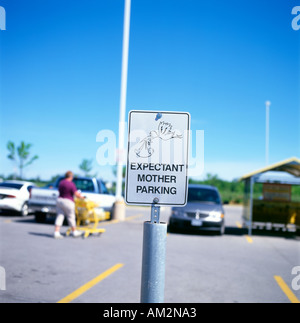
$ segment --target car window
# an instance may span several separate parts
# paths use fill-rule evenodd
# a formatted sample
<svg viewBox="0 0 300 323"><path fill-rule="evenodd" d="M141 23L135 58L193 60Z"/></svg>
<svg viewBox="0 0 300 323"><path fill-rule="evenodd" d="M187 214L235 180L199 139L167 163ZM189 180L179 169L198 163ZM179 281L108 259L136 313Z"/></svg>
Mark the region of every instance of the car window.
<svg viewBox="0 0 300 323"><path fill-rule="evenodd" d="M217 192L217 191L211 189L199 188L190 188L188 192L188 202L208 202L216 204L221 204L220 198Z"/></svg>
<svg viewBox="0 0 300 323"><path fill-rule="evenodd" d="M31 189L35 187L32 185L31 185L27 187L27 190L30 194L30 191L33 190Z"/></svg>
<svg viewBox="0 0 300 323"><path fill-rule="evenodd" d="M95 193L95 187L93 182L92 179L86 179L78 178L74 178L73 181L75 183L77 190L79 190L83 192L90 192ZM60 178L56 184L58 188L59 186L60 182L66 178ZM50 188L51 190L51 187Z"/></svg>
<svg viewBox="0 0 300 323"><path fill-rule="evenodd" d="M73 182L74 182L78 190L79 190L83 192L95 192L95 189L93 181L90 179L78 179L74 178Z"/></svg>
<svg viewBox="0 0 300 323"><path fill-rule="evenodd" d="M23 186L23 184L9 183L7 183L3 182L5 183L0 183L0 188L10 188L20 190Z"/></svg>
<svg viewBox="0 0 300 323"><path fill-rule="evenodd" d="M109 194L109 193L105 185L102 181L98 181L100 189L100 192L103 194Z"/></svg>

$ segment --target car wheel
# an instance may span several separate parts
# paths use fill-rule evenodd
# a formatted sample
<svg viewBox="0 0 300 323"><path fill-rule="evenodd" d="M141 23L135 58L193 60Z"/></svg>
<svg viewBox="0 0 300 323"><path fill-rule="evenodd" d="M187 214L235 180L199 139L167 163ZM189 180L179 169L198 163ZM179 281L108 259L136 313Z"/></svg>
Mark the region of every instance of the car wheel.
<svg viewBox="0 0 300 323"><path fill-rule="evenodd" d="M21 212L20 212L22 217L27 217L29 213L29 208L27 203L24 203L22 207Z"/></svg>

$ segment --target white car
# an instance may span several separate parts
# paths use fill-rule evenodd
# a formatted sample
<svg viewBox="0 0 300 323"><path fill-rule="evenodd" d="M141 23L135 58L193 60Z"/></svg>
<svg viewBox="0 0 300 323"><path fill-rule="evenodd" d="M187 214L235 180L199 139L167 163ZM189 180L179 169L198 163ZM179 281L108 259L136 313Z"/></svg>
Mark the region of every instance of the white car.
<svg viewBox="0 0 300 323"><path fill-rule="evenodd" d="M5 181L0 183L0 211L6 210L19 212L23 216L27 216L29 212L28 203L29 198L31 189L36 186L32 182L19 181Z"/></svg>
<svg viewBox="0 0 300 323"><path fill-rule="evenodd" d="M110 195L103 181L97 179L93 177L75 177L73 180L77 188L87 199L92 201L99 205L95 210L98 215L103 214L103 212L109 212L111 219L113 216L114 204L116 200L115 196ZM56 204L59 193L58 189L60 181L64 179L64 177L59 177L56 182L49 187L41 188L33 188L32 190L30 199L28 203L31 212L35 214L36 222L41 223L45 223L47 218L52 218L56 216Z"/></svg>

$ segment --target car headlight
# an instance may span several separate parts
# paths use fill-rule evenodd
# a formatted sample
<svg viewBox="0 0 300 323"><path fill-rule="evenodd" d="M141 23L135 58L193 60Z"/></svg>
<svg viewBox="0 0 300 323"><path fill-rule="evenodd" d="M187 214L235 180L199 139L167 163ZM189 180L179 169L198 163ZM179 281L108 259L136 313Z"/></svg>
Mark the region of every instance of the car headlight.
<svg viewBox="0 0 300 323"><path fill-rule="evenodd" d="M210 212L209 215L210 218L215 219L215 220L224 218L224 214L220 212L212 211L214 212Z"/></svg>

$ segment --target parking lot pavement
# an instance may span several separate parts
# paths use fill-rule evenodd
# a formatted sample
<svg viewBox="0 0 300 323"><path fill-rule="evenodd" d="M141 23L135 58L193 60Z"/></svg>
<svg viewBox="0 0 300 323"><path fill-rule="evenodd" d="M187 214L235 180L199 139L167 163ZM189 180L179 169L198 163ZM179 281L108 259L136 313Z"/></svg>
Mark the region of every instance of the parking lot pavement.
<svg viewBox="0 0 300 323"><path fill-rule="evenodd" d="M106 232L99 237L92 236L87 239L66 238L60 241L52 239L53 223L36 224L33 217L23 218L0 214L0 266L4 267L6 272L6 291L0 290L0 302L83 302L118 303L139 302L141 281L142 246L143 222L150 218L150 208L130 207L127 211L125 222L114 221L101 223L100 227L106 228ZM241 207L233 206L226 206L226 232L222 237L211 234L193 234L185 232L169 233L167 239L165 302L191 302L195 303L206 302L279 302L287 303L299 301L300 291L292 288L293 275L291 270L296 266L300 266L300 239L292 234L254 232L252 237L247 237L247 231L241 228ZM167 222L171 209L162 208L162 220Z"/></svg>

